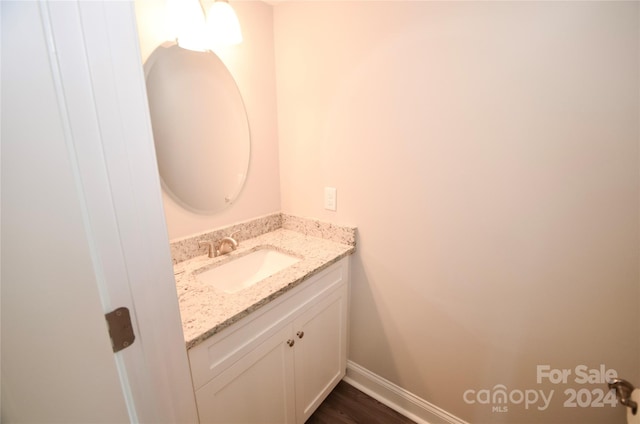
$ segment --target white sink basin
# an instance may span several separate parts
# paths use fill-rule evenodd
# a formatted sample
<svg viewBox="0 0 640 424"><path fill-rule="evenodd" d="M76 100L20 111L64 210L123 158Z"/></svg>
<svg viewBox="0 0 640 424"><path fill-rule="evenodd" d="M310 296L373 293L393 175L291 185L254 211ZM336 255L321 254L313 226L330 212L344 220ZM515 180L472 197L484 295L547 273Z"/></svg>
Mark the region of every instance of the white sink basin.
<svg viewBox="0 0 640 424"><path fill-rule="evenodd" d="M286 268L299 261L299 258L271 249L260 249L217 266L202 272L196 271L196 278L205 284L209 284L215 288L227 293L234 293L249 287L262 280Z"/></svg>

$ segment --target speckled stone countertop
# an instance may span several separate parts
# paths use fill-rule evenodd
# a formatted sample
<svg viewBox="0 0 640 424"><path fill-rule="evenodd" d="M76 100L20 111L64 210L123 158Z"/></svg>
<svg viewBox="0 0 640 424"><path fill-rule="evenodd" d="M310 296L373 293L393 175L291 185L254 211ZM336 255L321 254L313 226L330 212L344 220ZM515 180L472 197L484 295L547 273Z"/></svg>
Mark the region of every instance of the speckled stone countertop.
<svg viewBox="0 0 640 424"><path fill-rule="evenodd" d="M187 349L191 348L298 285L323 269L355 251L355 245L343 244L287 229L279 229L241 242L236 250L226 255L209 259L206 254L179 263L174 266L183 330ZM201 268L216 264L220 264L264 247L268 247L301 258L299 262L247 288L231 294L223 292L197 280L193 272Z"/></svg>

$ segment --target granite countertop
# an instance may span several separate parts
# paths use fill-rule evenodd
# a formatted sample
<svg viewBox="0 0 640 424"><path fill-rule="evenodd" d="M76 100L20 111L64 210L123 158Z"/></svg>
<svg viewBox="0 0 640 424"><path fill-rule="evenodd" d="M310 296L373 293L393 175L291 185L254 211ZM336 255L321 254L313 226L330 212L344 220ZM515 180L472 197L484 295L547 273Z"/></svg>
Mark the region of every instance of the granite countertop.
<svg viewBox="0 0 640 424"><path fill-rule="evenodd" d="M203 255L178 263L174 267L183 330L187 349L191 348L296 286L323 269L355 251L355 247L285 229L279 229L241 242L237 249L229 254L214 258ZM264 247L268 247L301 258L299 262L247 288L231 294L220 291L197 280L193 272L201 268L214 264L220 264Z"/></svg>

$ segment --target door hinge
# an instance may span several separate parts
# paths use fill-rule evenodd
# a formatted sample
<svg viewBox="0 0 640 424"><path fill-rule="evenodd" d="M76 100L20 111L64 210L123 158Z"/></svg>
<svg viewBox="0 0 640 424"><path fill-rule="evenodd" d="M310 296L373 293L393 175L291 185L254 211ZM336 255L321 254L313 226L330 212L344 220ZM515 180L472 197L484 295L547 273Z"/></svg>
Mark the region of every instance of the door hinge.
<svg viewBox="0 0 640 424"><path fill-rule="evenodd" d="M127 307L120 307L109 313L105 314L114 353L126 348L134 342L135 338L135 334L134 334L129 311Z"/></svg>

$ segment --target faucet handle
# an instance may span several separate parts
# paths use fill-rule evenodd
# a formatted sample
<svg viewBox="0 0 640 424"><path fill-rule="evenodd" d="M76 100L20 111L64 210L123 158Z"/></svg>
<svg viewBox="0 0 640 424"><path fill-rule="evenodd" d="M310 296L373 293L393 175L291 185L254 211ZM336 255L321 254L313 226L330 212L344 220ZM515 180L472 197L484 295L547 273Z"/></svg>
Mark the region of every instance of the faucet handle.
<svg viewBox="0 0 640 424"><path fill-rule="evenodd" d="M229 242L233 245L233 249L237 248L239 246L239 242L235 237L241 232L239 231L240 230L232 232L229 236L223 238L222 240L225 240Z"/></svg>
<svg viewBox="0 0 640 424"><path fill-rule="evenodd" d="M207 248L208 257L211 258L215 257L215 253L214 246L212 241L198 241L198 247L201 247L206 246Z"/></svg>

